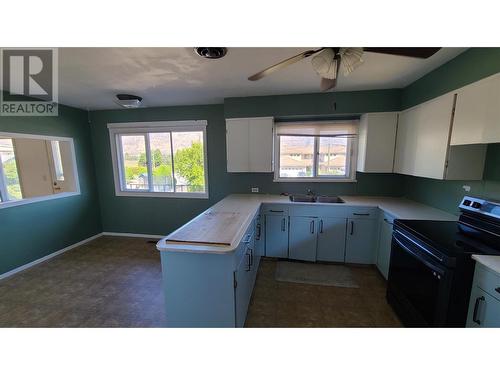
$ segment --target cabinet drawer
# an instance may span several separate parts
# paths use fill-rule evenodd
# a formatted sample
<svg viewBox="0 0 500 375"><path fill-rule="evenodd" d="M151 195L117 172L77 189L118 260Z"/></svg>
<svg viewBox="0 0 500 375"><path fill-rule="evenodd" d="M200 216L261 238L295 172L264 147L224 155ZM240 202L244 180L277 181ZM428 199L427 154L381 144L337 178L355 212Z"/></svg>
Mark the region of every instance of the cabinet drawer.
<svg viewBox="0 0 500 375"><path fill-rule="evenodd" d="M475 280L475 284L495 298L500 299L500 276L490 271L484 267L480 264L476 263Z"/></svg>
<svg viewBox="0 0 500 375"><path fill-rule="evenodd" d="M367 219L376 218L378 214L378 208L372 207L361 207L357 208L351 208L348 213L347 217L355 219L356 218L365 218Z"/></svg>
<svg viewBox="0 0 500 375"><path fill-rule="evenodd" d="M281 204L263 204L261 212L266 215L279 215L288 216L289 212L289 209L287 205Z"/></svg>

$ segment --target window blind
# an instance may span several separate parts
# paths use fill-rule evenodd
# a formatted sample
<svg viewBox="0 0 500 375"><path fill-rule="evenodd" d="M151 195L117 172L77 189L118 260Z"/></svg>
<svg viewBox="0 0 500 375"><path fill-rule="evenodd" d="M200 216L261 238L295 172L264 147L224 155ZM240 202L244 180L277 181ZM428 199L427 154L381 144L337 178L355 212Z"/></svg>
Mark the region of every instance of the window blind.
<svg viewBox="0 0 500 375"><path fill-rule="evenodd" d="M359 120L349 120L347 121L328 121L306 122L290 122L276 123L276 134L279 136L309 136L314 137L318 136L325 137L357 137Z"/></svg>

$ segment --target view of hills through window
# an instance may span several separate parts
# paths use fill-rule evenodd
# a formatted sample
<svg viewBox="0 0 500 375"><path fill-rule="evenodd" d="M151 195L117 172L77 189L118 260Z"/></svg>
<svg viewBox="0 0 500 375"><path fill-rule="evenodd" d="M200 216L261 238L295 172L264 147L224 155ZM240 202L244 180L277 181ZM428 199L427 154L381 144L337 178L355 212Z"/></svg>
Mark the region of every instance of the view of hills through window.
<svg viewBox="0 0 500 375"><path fill-rule="evenodd" d="M155 192L205 192L205 182L203 132L199 131L191 132L169 132L149 133L149 139L152 177L150 181L148 174L148 156L146 152L146 135L128 135L124 134L120 136L121 141L125 184L126 190L145 190ZM152 181L151 188L148 184Z"/></svg>

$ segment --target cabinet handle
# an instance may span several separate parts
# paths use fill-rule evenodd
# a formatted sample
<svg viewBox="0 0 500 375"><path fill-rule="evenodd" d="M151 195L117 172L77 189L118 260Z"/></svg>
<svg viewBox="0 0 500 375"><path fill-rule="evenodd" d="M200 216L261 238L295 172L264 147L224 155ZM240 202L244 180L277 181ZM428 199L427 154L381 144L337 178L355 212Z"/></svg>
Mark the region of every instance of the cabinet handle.
<svg viewBox="0 0 500 375"><path fill-rule="evenodd" d="M310 223L310 230L311 234L314 234L315 226L314 220L313 219Z"/></svg>
<svg viewBox="0 0 500 375"><path fill-rule="evenodd" d="M277 213L284 213L284 211L282 210L271 210L268 212Z"/></svg>
<svg viewBox="0 0 500 375"><path fill-rule="evenodd" d="M354 216L370 216L370 214L368 213L353 213Z"/></svg>
<svg viewBox="0 0 500 375"><path fill-rule="evenodd" d="M282 220L282 231L285 232L286 220L284 217Z"/></svg>
<svg viewBox="0 0 500 375"><path fill-rule="evenodd" d="M319 233L323 233L323 221L321 218L320 223Z"/></svg>
<svg viewBox="0 0 500 375"><path fill-rule="evenodd" d="M473 314L473 321L479 325L481 324L481 322L478 318L477 320L477 315L480 302L485 300L485 297L483 296L476 298Z"/></svg>
<svg viewBox="0 0 500 375"><path fill-rule="evenodd" d="M246 257L247 255L247 267L246 271L249 272L251 269L251 253L247 252Z"/></svg>
<svg viewBox="0 0 500 375"><path fill-rule="evenodd" d="M351 221L351 226L350 235L353 235L354 233L354 223L355 222Z"/></svg>
<svg viewBox="0 0 500 375"><path fill-rule="evenodd" d="M388 220L388 219L384 218L383 220L390 225L395 225Z"/></svg>
<svg viewBox="0 0 500 375"><path fill-rule="evenodd" d="M253 249L251 248L249 248L250 256L250 266L253 267L254 261Z"/></svg>
<svg viewBox="0 0 500 375"><path fill-rule="evenodd" d="M259 224L261 223L257 224L257 229L256 240L260 240L261 234L261 224Z"/></svg>

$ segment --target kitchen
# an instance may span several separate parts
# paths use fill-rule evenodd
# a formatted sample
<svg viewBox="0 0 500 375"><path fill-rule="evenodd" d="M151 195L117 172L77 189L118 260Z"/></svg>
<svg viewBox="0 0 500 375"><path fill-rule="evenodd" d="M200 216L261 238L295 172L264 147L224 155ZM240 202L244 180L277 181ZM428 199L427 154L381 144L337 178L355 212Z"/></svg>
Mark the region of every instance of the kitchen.
<svg viewBox="0 0 500 375"><path fill-rule="evenodd" d="M480 335L478 328L500 328L500 48L477 47L226 47L45 48L57 57L59 73L57 113L45 116L0 115L0 328L48 328L52 332L73 332L67 328L132 335L148 327L160 345L184 334L184 348L203 336L244 335L336 335L402 335L427 334L431 337L450 331L465 335ZM136 330L109 330L105 328L140 328ZM4 48L1 53L16 54L15 50ZM2 100L10 99L3 85Z"/></svg>

